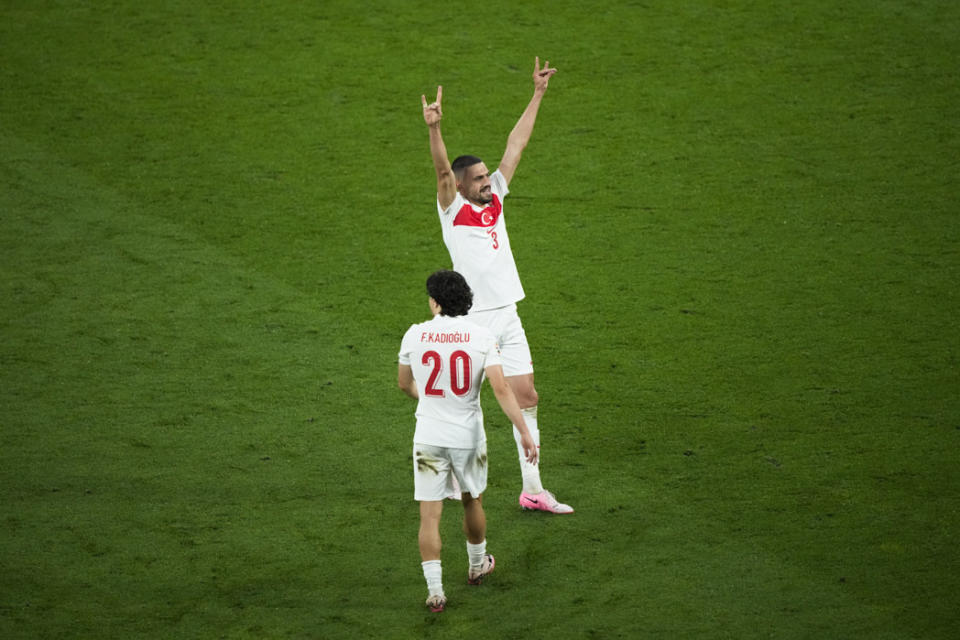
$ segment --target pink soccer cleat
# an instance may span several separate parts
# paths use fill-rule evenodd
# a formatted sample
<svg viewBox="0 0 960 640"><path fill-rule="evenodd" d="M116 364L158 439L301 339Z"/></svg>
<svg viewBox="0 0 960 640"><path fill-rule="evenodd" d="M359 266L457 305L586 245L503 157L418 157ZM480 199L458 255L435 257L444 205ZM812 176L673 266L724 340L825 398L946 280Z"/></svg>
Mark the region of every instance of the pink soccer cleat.
<svg viewBox="0 0 960 640"><path fill-rule="evenodd" d="M495 560L493 555L487 554L484 558L480 568L478 569L471 569L468 574L468 584L473 585L480 585L486 576L493 572L495 564Z"/></svg>
<svg viewBox="0 0 960 640"><path fill-rule="evenodd" d="M574 509L567 504L559 503L551 492L545 490L537 494L531 494L526 492L522 492L519 498L519 503L523 510L541 510L556 514L564 514L573 513Z"/></svg>

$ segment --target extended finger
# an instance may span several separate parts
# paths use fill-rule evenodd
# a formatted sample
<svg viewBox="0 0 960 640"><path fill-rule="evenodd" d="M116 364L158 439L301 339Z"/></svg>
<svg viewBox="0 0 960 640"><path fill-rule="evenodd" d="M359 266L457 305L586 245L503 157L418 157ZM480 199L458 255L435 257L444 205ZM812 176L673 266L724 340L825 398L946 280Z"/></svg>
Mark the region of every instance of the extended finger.
<svg viewBox="0 0 960 640"><path fill-rule="evenodd" d="M422 97L422 105L425 110L427 107L427 102L425 97L426 96L422 94L421 99Z"/></svg>
<svg viewBox="0 0 960 640"><path fill-rule="evenodd" d="M441 103L442 93L442 86L438 86L437 92L436 103L439 105Z"/></svg>

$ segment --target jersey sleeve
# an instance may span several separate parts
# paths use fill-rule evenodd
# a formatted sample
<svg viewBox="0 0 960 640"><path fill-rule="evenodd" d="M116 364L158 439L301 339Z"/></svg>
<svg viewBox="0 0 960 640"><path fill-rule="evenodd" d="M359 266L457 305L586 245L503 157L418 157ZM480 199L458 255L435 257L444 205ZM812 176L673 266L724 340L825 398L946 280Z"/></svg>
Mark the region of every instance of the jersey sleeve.
<svg viewBox="0 0 960 640"><path fill-rule="evenodd" d="M438 214L443 218L456 212L459 211L465 202L461 194L458 192L455 196L451 204L445 209L442 208L439 201L439 195L437 201L437 206Z"/></svg>
<svg viewBox="0 0 960 640"><path fill-rule="evenodd" d="M410 365L411 363L410 356L413 348L411 335L413 335L416 325L412 325L405 334L401 342L400 350L398 356L398 362L402 365Z"/></svg>
<svg viewBox="0 0 960 640"><path fill-rule="evenodd" d="M507 182L505 178L498 168L490 177L492 190L503 200L505 196L509 194L509 190Z"/></svg>
<svg viewBox="0 0 960 640"><path fill-rule="evenodd" d="M491 333L486 336L483 350L484 354L484 359L483 368L485 369L490 366L497 365L502 365L502 359L498 342Z"/></svg>

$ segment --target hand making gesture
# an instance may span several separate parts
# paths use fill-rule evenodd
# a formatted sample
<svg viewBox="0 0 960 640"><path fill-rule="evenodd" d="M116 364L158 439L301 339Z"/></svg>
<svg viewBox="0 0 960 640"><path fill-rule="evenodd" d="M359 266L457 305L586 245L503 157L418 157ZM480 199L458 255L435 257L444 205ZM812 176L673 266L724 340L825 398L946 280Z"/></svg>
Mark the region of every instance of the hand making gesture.
<svg viewBox="0 0 960 640"><path fill-rule="evenodd" d="M557 68L549 68L549 61L546 61L543 68L540 68L539 57L535 57L535 67L533 75L535 86L535 90L541 92L545 91L548 85L549 79L553 74L557 72ZM438 95L437 105L439 109L439 93Z"/></svg>
<svg viewBox="0 0 960 640"><path fill-rule="evenodd" d="M442 86L438 86L437 91L436 101L428 105L425 95L421 96L422 100L423 112L424 118L428 126L433 126L438 125L442 117L441 101L442 95Z"/></svg>

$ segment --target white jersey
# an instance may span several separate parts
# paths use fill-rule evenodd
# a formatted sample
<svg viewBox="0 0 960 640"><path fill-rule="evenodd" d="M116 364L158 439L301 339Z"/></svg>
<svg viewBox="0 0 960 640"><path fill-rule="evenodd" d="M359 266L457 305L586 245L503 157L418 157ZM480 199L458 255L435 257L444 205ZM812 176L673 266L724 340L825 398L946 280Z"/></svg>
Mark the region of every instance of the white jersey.
<svg viewBox="0 0 960 640"><path fill-rule="evenodd" d="M498 169L490 176L493 201L482 209L469 203L458 191L451 205L444 210L438 205L443 237L452 261L452 269L462 274L473 292L473 305L470 311L479 311L507 306L523 299L524 293L511 249L503 214L502 200L509 192L504 176Z"/></svg>
<svg viewBox="0 0 960 640"><path fill-rule="evenodd" d="M419 398L416 413L417 420L414 442L452 448L473 448L486 441L480 402L480 389L486 367L501 364L497 342L489 330L471 322L463 316L453 317L437 315L432 320L411 326L403 337L399 357L400 364L410 366L416 383Z"/></svg>

